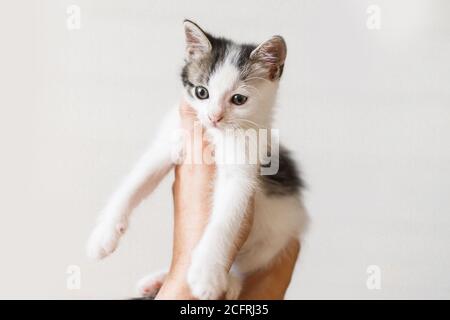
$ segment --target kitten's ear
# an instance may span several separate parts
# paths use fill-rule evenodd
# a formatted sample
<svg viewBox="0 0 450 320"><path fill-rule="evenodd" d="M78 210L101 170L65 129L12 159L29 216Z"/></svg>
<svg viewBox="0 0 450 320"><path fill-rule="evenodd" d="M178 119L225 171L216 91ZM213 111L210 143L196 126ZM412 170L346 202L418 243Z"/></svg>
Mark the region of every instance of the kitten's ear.
<svg viewBox="0 0 450 320"><path fill-rule="evenodd" d="M262 67L267 70L269 79L274 80L280 77L282 73L287 53L287 49L286 44L284 40L281 36L273 36L272 38L264 42L257 47L250 55L250 59L256 62Z"/></svg>
<svg viewBox="0 0 450 320"><path fill-rule="evenodd" d="M191 21L185 19L184 25L186 44L186 55L189 60L193 59L197 59L207 54L212 50L212 46L205 32L197 25Z"/></svg>

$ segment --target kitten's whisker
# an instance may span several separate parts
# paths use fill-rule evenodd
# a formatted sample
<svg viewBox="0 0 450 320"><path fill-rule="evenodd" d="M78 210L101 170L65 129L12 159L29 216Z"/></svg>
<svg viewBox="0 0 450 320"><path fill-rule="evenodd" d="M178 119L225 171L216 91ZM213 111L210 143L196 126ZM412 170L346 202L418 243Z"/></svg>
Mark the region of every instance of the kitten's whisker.
<svg viewBox="0 0 450 320"><path fill-rule="evenodd" d="M262 125L250 120L241 118L236 118L235 120L239 121L243 121L251 124L258 128L264 128L264 126L262 126Z"/></svg>
<svg viewBox="0 0 450 320"><path fill-rule="evenodd" d="M242 86L241 87L245 89L251 89L247 91L249 91L249 92L253 90L254 91L255 91L258 96L261 97L261 93L260 93L259 89L256 88L256 87L245 84Z"/></svg>
<svg viewBox="0 0 450 320"><path fill-rule="evenodd" d="M269 129L253 121L247 119L239 118L238 118L234 120L237 121L242 121L247 123L251 125L250 128L259 129L264 129L269 130ZM268 140L266 141L268 149L271 149L271 140Z"/></svg>
<svg viewBox="0 0 450 320"><path fill-rule="evenodd" d="M258 80L261 80L269 82L271 82L270 80L260 77L252 77L245 79L244 83L245 82L250 81L252 80L256 80L254 79Z"/></svg>
<svg viewBox="0 0 450 320"><path fill-rule="evenodd" d="M254 129L258 130L263 129L268 129L263 126L253 121L247 119L241 118L235 118L232 120L225 120L224 123L231 127L233 129L239 130L240 129ZM269 152L270 154L269 150L272 150L272 146L271 139L268 139L265 141L266 145L266 153ZM244 127L243 123L247 124ZM240 125L237 124L240 123Z"/></svg>

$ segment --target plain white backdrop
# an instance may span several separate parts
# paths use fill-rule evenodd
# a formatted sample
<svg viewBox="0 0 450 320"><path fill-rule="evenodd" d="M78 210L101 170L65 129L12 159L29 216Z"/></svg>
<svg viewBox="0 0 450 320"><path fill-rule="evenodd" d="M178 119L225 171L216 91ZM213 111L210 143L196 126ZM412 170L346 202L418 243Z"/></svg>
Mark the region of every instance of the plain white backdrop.
<svg viewBox="0 0 450 320"><path fill-rule="evenodd" d="M288 45L288 57L281 86L277 123L283 143L290 147L301 164L308 187L305 197L312 221L287 298L293 299L330 298L450 298L450 2L445 0L383 0L251 1L61 0L17 1L2 2L0 6L0 209L2 230L0 234L0 298L121 298L133 296L135 282L146 273L168 267L171 252L172 222L171 177L137 210L128 233L115 254L103 262L91 262L84 255L85 244L99 210L151 140L164 112L177 101L181 87L179 77L184 51L182 19L191 18L207 30L239 41L260 42L275 34L284 35ZM381 273L381 289L372 291L367 286L367 267L377 265ZM77 265L81 272L81 288L69 291L67 267ZM80 28L71 30L67 10L71 4L80 7ZM380 29L367 28L370 4L380 9Z"/></svg>

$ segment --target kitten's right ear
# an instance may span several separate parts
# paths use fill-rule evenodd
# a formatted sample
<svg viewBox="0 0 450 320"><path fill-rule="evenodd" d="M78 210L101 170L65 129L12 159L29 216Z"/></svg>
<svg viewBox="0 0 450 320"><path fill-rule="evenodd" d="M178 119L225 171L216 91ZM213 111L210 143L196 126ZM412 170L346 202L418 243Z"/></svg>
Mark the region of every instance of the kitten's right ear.
<svg viewBox="0 0 450 320"><path fill-rule="evenodd" d="M272 38L259 45L250 55L250 59L259 64L262 68L267 70L267 75L271 81L280 78L282 73L287 53L287 49L286 44L284 40L281 36L273 36Z"/></svg>
<svg viewBox="0 0 450 320"><path fill-rule="evenodd" d="M198 25L191 21L185 19L184 25L186 44L186 55L188 60L197 59L207 54L212 50L212 46L206 34Z"/></svg>

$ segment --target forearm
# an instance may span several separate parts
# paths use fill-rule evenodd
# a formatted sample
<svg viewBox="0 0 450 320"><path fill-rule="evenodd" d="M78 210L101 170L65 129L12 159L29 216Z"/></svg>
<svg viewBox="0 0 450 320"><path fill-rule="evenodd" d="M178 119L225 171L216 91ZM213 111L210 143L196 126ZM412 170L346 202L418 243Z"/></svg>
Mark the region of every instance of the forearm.
<svg viewBox="0 0 450 320"><path fill-rule="evenodd" d="M173 185L174 203L174 220L173 243L173 249L171 265L165 281L156 298L157 299L194 299L186 282L188 269L190 265L191 257L193 250L200 239L203 233L207 223L210 209L207 200L208 194L203 194L204 198L199 201L191 201L192 198L185 197L187 191L180 190L188 183L193 184L202 183L206 177L197 165L185 165L175 167L175 181ZM191 179L191 181L185 181L186 176L196 175L198 179ZM214 167L201 168L212 173ZM191 186L195 189L196 186Z"/></svg>
<svg viewBox="0 0 450 320"><path fill-rule="evenodd" d="M199 199L195 197L185 197L186 193L186 182L182 179L186 178L187 173L196 175L197 179L190 179L189 183L196 184L203 180L207 177L201 175L205 172L205 167L201 168L194 165L176 166L175 174L176 178L173 186L175 219L173 253L171 266L165 282L155 299L195 299L192 295L187 283L187 274L192 261L191 257L203 234L209 220L210 212L210 202L208 193L203 194L203 198ZM248 207L245 218L238 231L238 235L234 241L233 247L227 267L229 269L239 249L246 240L252 222L253 204L253 197ZM206 170L214 170L213 166L206 168Z"/></svg>

